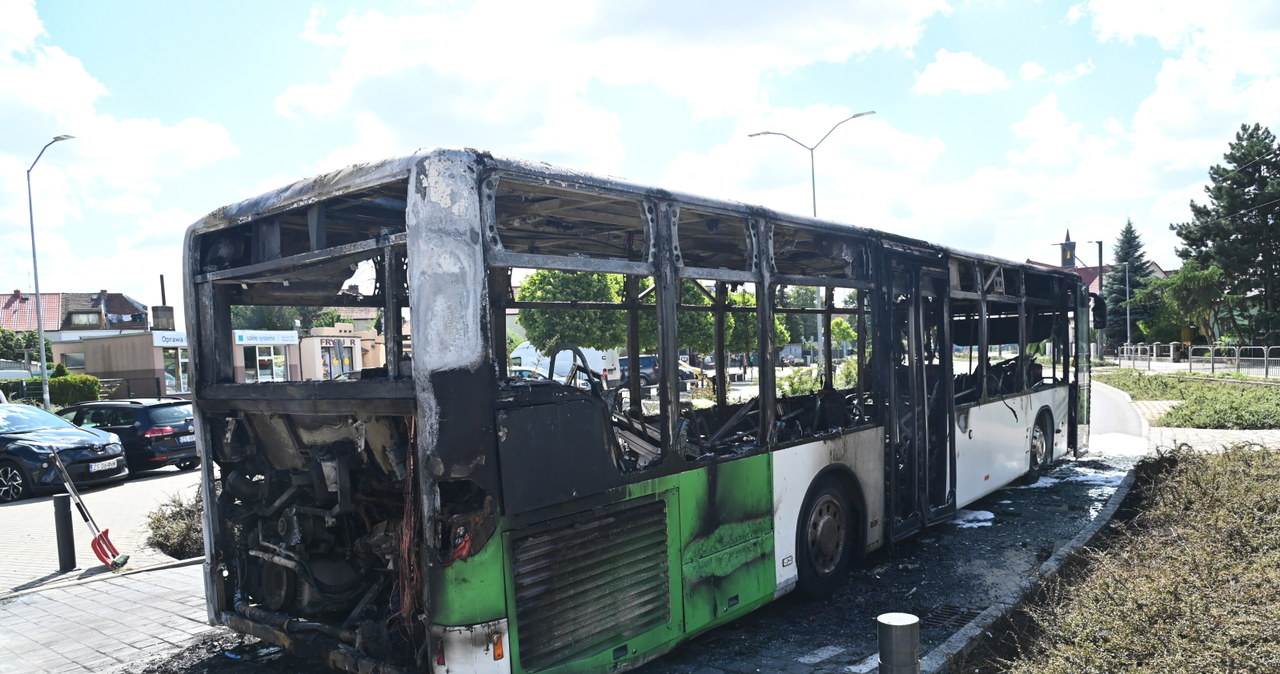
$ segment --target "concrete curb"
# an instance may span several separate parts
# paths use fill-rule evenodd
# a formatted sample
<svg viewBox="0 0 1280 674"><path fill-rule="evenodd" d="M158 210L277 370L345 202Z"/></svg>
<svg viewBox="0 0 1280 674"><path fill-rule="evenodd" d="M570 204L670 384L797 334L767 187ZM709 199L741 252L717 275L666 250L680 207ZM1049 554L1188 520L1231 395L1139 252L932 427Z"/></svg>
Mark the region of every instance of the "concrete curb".
<svg viewBox="0 0 1280 674"><path fill-rule="evenodd" d="M1134 405L1132 398L1128 393L1099 381L1090 381L1091 387L1103 387L1119 396L1123 398L1132 406ZM1150 440L1150 425L1148 420L1141 413L1137 413L1141 423L1142 435L1144 439Z"/></svg>
<svg viewBox="0 0 1280 674"><path fill-rule="evenodd" d="M1105 526L1109 524L1136 480L1132 468L1096 517L1065 545L1058 550L1040 566L1035 577L1025 579L1014 589L991 605L983 612L921 659L921 672L928 674L942 674L949 671L952 664L971 653L995 622L1020 607L1041 585L1057 576L1062 566L1070 556L1091 543ZM1149 428L1144 418L1142 423L1144 439L1148 437ZM1107 386L1094 381L1093 386ZM1132 404L1131 398L1125 393L1125 397Z"/></svg>
<svg viewBox="0 0 1280 674"><path fill-rule="evenodd" d="M34 594L50 590L76 586L148 572L175 568L203 563L206 559L202 556L183 560L177 560L119 572L104 573L88 578L49 583L38 587L0 595L0 602L27 595Z"/></svg>

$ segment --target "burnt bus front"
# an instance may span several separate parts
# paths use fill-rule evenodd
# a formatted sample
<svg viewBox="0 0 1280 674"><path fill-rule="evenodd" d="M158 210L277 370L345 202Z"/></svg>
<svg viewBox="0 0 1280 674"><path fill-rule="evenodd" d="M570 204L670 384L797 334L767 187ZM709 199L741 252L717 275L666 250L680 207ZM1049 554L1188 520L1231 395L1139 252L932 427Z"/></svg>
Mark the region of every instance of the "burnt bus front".
<svg viewBox="0 0 1280 674"><path fill-rule="evenodd" d="M459 584L453 601L429 587L428 576L470 557L500 560L490 540L495 528L496 465L491 414L475 413L492 407L492 378L482 340L483 268L471 228L479 228L471 153L452 152L351 167L217 210L191 227L186 235L186 316L192 351L205 513L206 579L209 619L350 671L425 671L462 640L483 642L478 650L492 671L507 670L504 616L501 564L471 564L446 582ZM348 329L360 348L328 355L309 324L317 314L334 307L377 318ZM460 631L437 627L436 617L472 628ZM463 662L450 662L453 671L476 669Z"/></svg>

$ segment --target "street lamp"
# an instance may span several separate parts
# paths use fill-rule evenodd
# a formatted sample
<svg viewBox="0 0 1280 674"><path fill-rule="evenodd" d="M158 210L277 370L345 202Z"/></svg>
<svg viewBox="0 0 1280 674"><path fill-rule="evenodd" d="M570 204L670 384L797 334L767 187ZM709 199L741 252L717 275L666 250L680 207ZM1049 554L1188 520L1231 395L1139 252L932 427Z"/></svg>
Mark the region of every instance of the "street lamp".
<svg viewBox="0 0 1280 674"><path fill-rule="evenodd" d="M749 134L749 138L765 135L776 135L784 137L809 151L811 170L811 192L812 214L815 219L817 215L816 206L816 172L814 158L814 152L834 131L838 127L847 122L857 118L876 114L875 111L866 111L851 115L833 125L821 139L812 146L806 145L785 133L770 131L765 131ZM823 362L823 338L822 331L823 315L816 318L819 362ZM818 307L825 309L823 300L825 293L819 290L818 297Z"/></svg>
<svg viewBox="0 0 1280 674"><path fill-rule="evenodd" d="M44 153L52 144L75 137L68 135L58 135L46 144L42 149L26 172L28 197L30 230L32 247L33 269L33 280L35 291L38 342L37 349L39 358L44 409L51 410L44 336L42 300L39 287L37 255L32 199L31 180L31 173L34 168Z"/></svg>
<svg viewBox="0 0 1280 674"><path fill-rule="evenodd" d="M814 152L836 128L848 121L861 117L876 114L874 110L855 114L837 123L816 143L812 146L808 146L785 133L769 131L765 131L749 134L749 138L764 135L776 135L784 137L809 151L811 162L811 191L813 215L816 219L816 176L814 160Z"/></svg>

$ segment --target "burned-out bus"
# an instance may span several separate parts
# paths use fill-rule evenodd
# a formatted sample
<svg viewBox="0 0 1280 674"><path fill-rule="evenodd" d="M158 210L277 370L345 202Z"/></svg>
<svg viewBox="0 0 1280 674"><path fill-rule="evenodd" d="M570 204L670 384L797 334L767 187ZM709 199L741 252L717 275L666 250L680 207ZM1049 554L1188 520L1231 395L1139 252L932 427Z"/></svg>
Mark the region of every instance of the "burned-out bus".
<svg viewBox="0 0 1280 674"><path fill-rule="evenodd" d="M1076 274L956 251L894 234L662 190L470 150L434 150L318 176L217 210L191 227L186 236L186 309L203 471L208 619L351 671L556 672L626 670L793 590L821 594L839 583L856 560L954 515L957 509L1087 446L1089 297ZM337 381L245 376L252 363L270 358L279 373L292 372L289 348L237 343L233 327L264 307L377 310L377 335L361 341L362 367ZM623 353L656 355L653 377L642 377L635 356L617 380L580 382L512 376L507 356L508 334L534 318ZM689 392L675 364L689 347L708 355L710 385ZM784 322L797 316L795 341L813 341L808 368L780 358ZM549 278L600 291L579 296L530 293ZM544 351L578 358L568 340Z"/></svg>

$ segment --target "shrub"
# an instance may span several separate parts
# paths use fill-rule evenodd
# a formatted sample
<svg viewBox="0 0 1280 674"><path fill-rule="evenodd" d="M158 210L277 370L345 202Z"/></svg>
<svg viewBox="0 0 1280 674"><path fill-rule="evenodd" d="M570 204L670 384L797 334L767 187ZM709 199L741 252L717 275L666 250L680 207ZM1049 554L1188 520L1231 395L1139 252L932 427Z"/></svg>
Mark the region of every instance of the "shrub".
<svg viewBox="0 0 1280 674"><path fill-rule="evenodd" d="M818 366L792 368L791 372L778 378L776 387L779 396L792 396L812 393L821 388L822 381Z"/></svg>
<svg viewBox="0 0 1280 674"><path fill-rule="evenodd" d="M56 378L68 376L70 373L67 367L62 363L57 363L50 374L50 378Z"/></svg>
<svg viewBox="0 0 1280 674"><path fill-rule="evenodd" d="M171 494L168 499L147 515L149 533L148 544L170 556L179 559L186 559L203 555L204 551L202 520L203 506L201 489L197 489L193 498L186 500L179 494Z"/></svg>
<svg viewBox="0 0 1280 674"><path fill-rule="evenodd" d="M98 400L100 396L100 382L95 376L70 374L66 376L49 379L50 402L60 407L88 400ZM41 382L39 378L0 381L0 389L11 402L23 399L38 400L42 398Z"/></svg>
<svg viewBox="0 0 1280 674"><path fill-rule="evenodd" d="M1211 390L1203 390L1192 392L1183 403L1173 408L1158 421L1158 425L1172 427L1250 430L1259 430L1280 428L1280 389L1272 387L1223 385Z"/></svg>
<svg viewBox="0 0 1280 674"><path fill-rule="evenodd" d="M90 375L67 375L67 376L49 380L51 403L61 406L65 406L84 401L93 400L98 400L100 396L100 383L97 377Z"/></svg>

